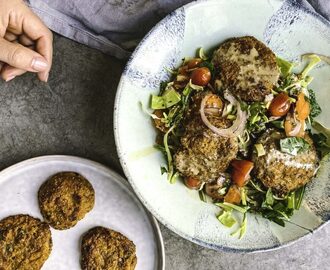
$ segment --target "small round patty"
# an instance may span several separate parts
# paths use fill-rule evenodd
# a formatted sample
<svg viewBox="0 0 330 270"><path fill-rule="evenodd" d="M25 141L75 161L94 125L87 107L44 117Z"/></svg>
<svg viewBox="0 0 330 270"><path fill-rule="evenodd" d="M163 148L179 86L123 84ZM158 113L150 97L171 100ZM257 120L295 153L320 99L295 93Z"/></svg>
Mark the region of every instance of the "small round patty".
<svg viewBox="0 0 330 270"><path fill-rule="evenodd" d="M250 36L244 36L246 37L232 38L221 44L219 48L214 53L212 62L219 72L218 76L224 88L227 89L240 98L245 101L263 101L268 94L270 94L272 89L279 79L280 72L276 62L276 57L272 50L255 38Z"/></svg>
<svg viewBox="0 0 330 270"><path fill-rule="evenodd" d="M137 261L136 252L136 248L133 242L120 233L110 229L102 227L94 227L87 232L82 238L81 255L81 264L82 270L132 270L135 268Z"/></svg>
<svg viewBox="0 0 330 270"><path fill-rule="evenodd" d="M310 145L309 150L299 153L295 156L280 151L279 144L279 140L286 137L284 133L274 129L269 129L258 139L257 143L262 144L265 150L266 154L259 157L254 152L252 158L255 166L253 172L258 179L267 187L280 194L286 194L308 183L314 176L317 168L319 159L311 138L306 134L304 138Z"/></svg>
<svg viewBox="0 0 330 270"><path fill-rule="evenodd" d="M222 173L226 171L230 163L237 155L239 146L237 137L229 138L220 136L216 136L203 122L200 115L200 110L201 102L207 93L208 92L201 92L193 96L190 108L185 118L185 131L180 140L181 146L176 152L174 156L174 161L176 168L183 177L193 177L205 182L211 182L219 178ZM231 125L231 121L227 119L215 116L209 115L208 119L212 124L218 128L227 128Z"/></svg>
<svg viewBox="0 0 330 270"><path fill-rule="evenodd" d="M39 190L38 195L39 205L42 215L47 223L48 223L54 228L60 230L68 229L76 225L79 220L83 219L86 214L94 208L95 196L95 192L90 182L80 174L73 172L63 172L56 174L43 183Z"/></svg>
<svg viewBox="0 0 330 270"><path fill-rule="evenodd" d="M15 216L10 216L0 221L0 269L11 270L17 269L22 270L39 270L48 258L52 249L52 241L50 228L48 224L41 221L28 215L13 215Z"/></svg>

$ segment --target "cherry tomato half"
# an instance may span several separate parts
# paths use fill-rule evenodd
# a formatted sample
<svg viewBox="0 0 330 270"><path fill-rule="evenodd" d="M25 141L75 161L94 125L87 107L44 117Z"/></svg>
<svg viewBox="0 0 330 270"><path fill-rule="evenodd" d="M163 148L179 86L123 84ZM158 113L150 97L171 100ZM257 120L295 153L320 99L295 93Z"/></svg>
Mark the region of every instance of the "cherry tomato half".
<svg viewBox="0 0 330 270"><path fill-rule="evenodd" d="M278 117L286 115L290 108L291 104L289 96L285 93L281 93L276 96L275 97L272 101L269 108L269 111L272 116L274 116Z"/></svg>
<svg viewBox="0 0 330 270"><path fill-rule="evenodd" d="M202 59L198 58L194 58L190 60L187 62L187 65L189 69L190 69L198 67L198 66L202 61Z"/></svg>
<svg viewBox="0 0 330 270"><path fill-rule="evenodd" d="M193 84L201 86L205 86L210 82L211 78L211 74L210 70L206 67L200 67L202 68L198 68L192 72L190 77L192 81Z"/></svg>
<svg viewBox="0 0 330 270"><path fill-rule="evenodd" d="M223 107L223 103L222 99L218 96L214 94L211 94L207 100L206 101L205 106L208 108L216 108L221 109Z"/></svg>
<svg viewBox="0 0 330 270"><path fill-rule="evenodd" d="M230 163L233 168L231 176L232 176L232 179L235 184L240 187L244 186L249 177L249 175L254 166L253 162L246 160L234 160Z"/></svg>
<svg viewBox="0 0 330 270"><path fill-rule="evenodd" d="M185 184L188 188L193 189L199 189L201 186L202 182L198 179L194 177L190 176L190 177L185 178Z"/></svg>

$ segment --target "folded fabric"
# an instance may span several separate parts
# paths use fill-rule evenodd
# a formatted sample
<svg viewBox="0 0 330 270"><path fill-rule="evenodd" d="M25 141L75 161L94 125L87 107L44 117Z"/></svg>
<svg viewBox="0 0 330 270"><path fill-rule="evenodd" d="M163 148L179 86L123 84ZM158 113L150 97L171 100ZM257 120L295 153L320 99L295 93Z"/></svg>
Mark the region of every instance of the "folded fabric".
<svg viewBox="0 0 330 270"><path fill-rule="evenodd" d="M121 59L128 57L141 38L161 19L167 14L182 5L192 1L190 0L72 0L68 1L58 0L24 0L33 10L46 24L53 31L76 41L97 49ZM307 0L293 0L291 1L301 2L307 7L318 12L327 19L330 19L330 1L326 0Z"/></svg>

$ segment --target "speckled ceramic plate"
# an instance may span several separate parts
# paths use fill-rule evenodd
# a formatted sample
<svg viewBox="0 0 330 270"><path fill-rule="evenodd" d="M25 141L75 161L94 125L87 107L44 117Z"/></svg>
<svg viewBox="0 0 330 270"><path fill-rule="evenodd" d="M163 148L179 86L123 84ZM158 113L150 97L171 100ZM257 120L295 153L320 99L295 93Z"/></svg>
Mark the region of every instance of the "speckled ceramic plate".
<svg viewBox="0 0 330 270"><path fill-rule="evenodd" d="M177 10L155 26L143 40L132 56L122 76L118 89L115 108L115 134L118 152L126 175L135 191L145 205L159 221L181 236L203 246L215 249L247 252L274 249L293 242L326 223L330 217L330 183L328 174L329 162L326 161L317 178L309 185L302 208L294 216L292 221L306 229L290 224L283 228L260 217L249 214L247 234L240 240L230 236L230 230L221 225L215 217L220 210L213 205L201 202L196 192L188 190L180 181L173 185L168 183L165 175L160 175L160 166L165 163L163 156L152 148L155 142L156 132L149 117L140 110L139 102L148 105L150 94L159 92L159 81L169 79L164 67L176 67L184 56L194 56L196 48L202 47L206 49L214 47L226 39L235 36L252 35L268 44L278 55L290 60L298 61L301 54L313 52L326 55L330 53L330 25L326 20L297 3L301 1L255 0L210 0L194 2ZM311 73L315 78L311 85L324 111L319 120L330 127L330 107L328 102L330 79L330 67L323 63Z"/></svg>
<svg viewBox="0 0 330 270"><path fill-rule="evenodd" d="M80 173L90 181L95 189L96 199L94 209L72 229L60 231L52 229L53 249L51 254L42 269L73 270L80 269L80 243L82 234L91 228L98 225L111 228L124 234L135 243L137 250L137 264L136 269L143 270L164 270L164 249L161 234L157 222L146 210L134 194L126 181L119 175L107 168L97 163L81 158L66 156L46 156L32 159L22 162L0 172L0 219L10 215L24 213L42 219L38 206L37 193L40 186L46 179L57 172L66 171L74 171Z"/></svg>

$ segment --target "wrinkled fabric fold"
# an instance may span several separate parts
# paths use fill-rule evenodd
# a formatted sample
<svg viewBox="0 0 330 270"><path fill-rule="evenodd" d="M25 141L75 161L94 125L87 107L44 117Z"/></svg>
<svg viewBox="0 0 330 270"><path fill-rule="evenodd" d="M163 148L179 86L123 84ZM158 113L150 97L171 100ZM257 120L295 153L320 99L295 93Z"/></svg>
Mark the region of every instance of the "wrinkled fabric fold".
<svg viewBox="0 0 330 270"><path fill-rule="evenodd" d="M72 0L68 1L56 0L24 0L32 9L45 23L50 29L57 33L93 48L100 50L105 53L121 59L127 58L144 35L159 21L167 14L179 7L187 3L191 2L191 0ZM330 1L326 0L295 0L287 0L301 2L308 8L317 12L326 19L330 20Z"/></svg>

